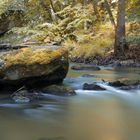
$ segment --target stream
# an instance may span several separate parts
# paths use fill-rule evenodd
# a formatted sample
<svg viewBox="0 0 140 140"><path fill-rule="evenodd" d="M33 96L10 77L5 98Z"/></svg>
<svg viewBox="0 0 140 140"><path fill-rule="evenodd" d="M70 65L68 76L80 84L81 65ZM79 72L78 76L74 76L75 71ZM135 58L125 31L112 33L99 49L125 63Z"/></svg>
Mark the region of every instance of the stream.
<svg viewBox="0 0 140 140"><path fill-rule="evenodd" d="M76 71L70 70L65 80L64 79L64 84L70 86L74 88L77 94L76 96L65 97L52 95L45 95L52 100L45 101L44 100L31 103L21 104L17 104L8 99L9 95L1 93L0 96L0 140L140 140L140 90L123 91L116 88L111 87L101 83L102 78L107 81L122 80L140 80L140 68L134 68L118 69L108 68L102 67L102 70L98 71ZM108 90L102 91L94 91L82 90L82 86L84 82L91 83L95 81L97 82ZM91 77L81 76L85 74L92 74L95 76Z"/></svg>

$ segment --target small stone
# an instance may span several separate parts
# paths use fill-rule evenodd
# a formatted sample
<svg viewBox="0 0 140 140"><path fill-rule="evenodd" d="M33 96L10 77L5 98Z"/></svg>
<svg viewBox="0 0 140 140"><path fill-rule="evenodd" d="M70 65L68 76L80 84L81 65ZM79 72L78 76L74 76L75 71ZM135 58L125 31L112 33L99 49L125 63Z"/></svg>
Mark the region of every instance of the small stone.
<svg viewBox="0 0 140 140"><path fill-rule="evenodd" d="M125 84L119 81L115 81L113 82L109 82L109 85L115 87L127 86Z"/></svg>
<svg viewBox="0 0 140 140"><path fill-rule="evenodd" d="M93 83L94 84L90 84L86 83L83 85L83 90L98 90L96 91L100 90L103 91L101 90L106 90L106 89L100 86Z"/></svg>
<svg viewBox="0 0 140 140"><path fill-rule="evenodd" d="M95 75L91 74L85 74L83 75L81 76L83 77L90 78L97 77Z"/></svg>
<svg viewBox="0 0 140 140"><path fill-rule="evenodd" d="M26 97L22 96L14 96L12 99L17 103L26 103L30 102L30 99Z"/></svg>
<svg viewBox="0 0 140 140"><path fill-rule="evenodd" d="M97 66L93 65L75 65L71 67L71 69L76 70L88 70L97 71L101 69Z"/></svg>

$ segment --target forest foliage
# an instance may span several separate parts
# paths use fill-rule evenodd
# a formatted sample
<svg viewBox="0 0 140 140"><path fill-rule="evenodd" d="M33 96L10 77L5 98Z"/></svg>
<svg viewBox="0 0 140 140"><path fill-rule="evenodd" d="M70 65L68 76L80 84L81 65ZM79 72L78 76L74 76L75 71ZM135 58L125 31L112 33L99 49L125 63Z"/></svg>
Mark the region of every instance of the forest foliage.
<svg viewBox="0 0 140 140"><path fill-rule="evenodd" d="M110 16L107 9L105 4L105 0L60 0L13 0L15 1L7 0L0 0L0 15L2 15L6 10L11 9L19 10L23 11L22 17L23 21L23 27L15 27L9 30L7 34L0 39L3 40L9 41L11 40L17 43L21 42L38 42L47 43L56 42L64 45L68 47L71 52L71 57L76 57L81 56L86 58L95 55L99 55L104 56L108 53L112 51L114 42L114 38L115 34L114 29L110 21ZM126 40L128 44L140 44L140 0L126 0ZM117 8L118 0L107 0L112 13L115 24L117 21Z"/></svg>

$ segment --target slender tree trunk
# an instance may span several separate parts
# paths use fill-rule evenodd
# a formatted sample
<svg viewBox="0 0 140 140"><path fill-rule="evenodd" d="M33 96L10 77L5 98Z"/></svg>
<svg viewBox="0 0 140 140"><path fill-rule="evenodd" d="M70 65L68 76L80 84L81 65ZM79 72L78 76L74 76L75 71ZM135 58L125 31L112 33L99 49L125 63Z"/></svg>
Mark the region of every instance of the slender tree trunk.
<svg viewBox="0 0 140 140"><path fill-rule="evenodd" d="M96 16L96 17L98 21L100 17L98 13L97 6L97 0L92 0L93 2L93 6L94 12Z"/></svg>
<svg viewBox="0 0 140 140"><path fill-rule="evenodd" d="M87 0L83 0L84 13L85 18L87 14L86 13ZM87 21L85 19L84 24L84 30L87 31L88 27L87 28L88 24L87 26Z"/></svg>
<svg viewBox="0 0 140 140"><path fill-rule="evenodd" d="M56 12L56 11L54 7L53 2L54 1L50 0L50 3L52 8L54 12L55 14Z"/></svg>
<svg viewBox="0 0 140 140"><path fill-rule="evenodd" d="M40 3L42 6L47 12L49 16L49 18L52 22L53 20L50 7L46 4L45 5L44 0L41 0Z"/></svg>
<svg viewBox="0 0 140 140"><path fill-rule="evenodd" d="M55 19L56 21L56 15L55 14L56 12L54 7L53 2L54 1L50 0L51 9L51 13L54 21Z"/></svg>
<svg viewBox="0 0 140 140"><path fill-rule="evenodd" d="M105 6L110 18L110 20L114 28L115 31L116 26L114 18L109 4L107 0L104 0Z"/></svg>
<svg viewBox="0 0 140 140"><path fill-rule="evenodd" d="M114 52L116 57L124 56L124 51L126 46L125 35L125 0L119 0L118 3L118 9L117 24L115 36L115 41Z"/></svg>
<svg viewBox="0 0 140 140"><path fill-rule="evenodd" d="M52 11L53 16L56 20L56 17L58 18L61 19L63 18L58 15L56 16L56 9L55 11L54 5L52 0L50 0L50 3Z"/></svg>

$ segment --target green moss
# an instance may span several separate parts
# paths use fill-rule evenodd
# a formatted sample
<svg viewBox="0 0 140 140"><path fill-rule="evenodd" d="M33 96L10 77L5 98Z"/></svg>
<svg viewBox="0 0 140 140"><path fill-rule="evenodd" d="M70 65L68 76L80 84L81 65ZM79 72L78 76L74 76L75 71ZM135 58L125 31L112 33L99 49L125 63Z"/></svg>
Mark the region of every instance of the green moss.
<svg viewBox="0 0 140 140"><path fill-rule="evenodd" d="M24 65L43 64L41 65L45 64L49 64L52 61L59 58L60 57L64 54L66 53L66 49L64 48L60 48L55 50L47 49L41 49L33 50L33 48L23 48L16 52L11 52L11 53L4 56L3 55L3 60L4 60L6 64L5 67L10 67L10 66L19 64Z"/></svg>

